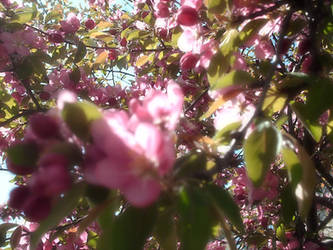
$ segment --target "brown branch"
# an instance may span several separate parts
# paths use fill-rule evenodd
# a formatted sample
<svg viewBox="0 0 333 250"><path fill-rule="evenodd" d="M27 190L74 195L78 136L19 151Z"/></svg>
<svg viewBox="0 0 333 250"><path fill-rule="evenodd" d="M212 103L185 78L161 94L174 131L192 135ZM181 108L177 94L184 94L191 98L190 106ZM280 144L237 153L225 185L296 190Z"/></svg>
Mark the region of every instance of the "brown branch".
<svg viewBox="0 0 333 250"><path fill-rule="evenodd" d="M22 84L25 88L29 96L32 100L36 106L37 110L39 111L43 111L43 110L40 105L37 99L31 89L30 86L29 80L21 80Z"/></svg>
<svg viewBox="0 0 333 250"><path fill-rule="evenodd" d="M151 49L133 49L129 51L132 52L154 52L168 50L173 48L171 47L166 47L163 42L162 44L163 48ZM96 46L84 44L87 48L96 49L115 50L120 49L120 47L99 46ZM40 29L30 25L26 24L25 25L25 26L35 30L36 31L44 35L44 36L48 36L49 34L46 32ZM77 44L65 39L64 41L65 43L77 46Z"/></svg>
<svg viewBox="0 0 333 250"><path fill-rule="evenodd" d="M33 114L37 112L39 112L39 110L26 110L22 111L23 112L17 114L10 118L2 122L0 122L0 127L6 126L7 125L11 122L24 116L32 115Z"/></svg>
<svg viewBox="0 0 333 250"><path fill-rule="evenodd" d="M191 110L192 110L195 105L206 95L209 89L210 88L205 89L196 99L197 100L195 100L191 103L189 107L188 106L184 112L184 114L185 114Z"/></svg>

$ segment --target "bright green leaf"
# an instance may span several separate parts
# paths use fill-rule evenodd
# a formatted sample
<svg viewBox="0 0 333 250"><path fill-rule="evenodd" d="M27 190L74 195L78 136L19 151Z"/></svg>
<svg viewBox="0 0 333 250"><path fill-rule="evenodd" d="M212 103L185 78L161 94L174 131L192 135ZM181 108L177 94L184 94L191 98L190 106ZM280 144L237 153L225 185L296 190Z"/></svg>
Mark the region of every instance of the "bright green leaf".
<svg viewBox="0 0 333 250"><path fill-rule="evenodd" d="M228 219L240 232L244 232L244 227L239 208L229 193L221 187L219 187L215 185L207 185L206 189L208 193L212 200L221 211L223 215L225 215Z"/></svg>
<svg viewBox="0 0 333 250"><path fill-rule="evenodd" d="M267 171L270 167L280 149L282 137L278 130L268 121L264 121L257 125L256 129L252 132L248 138L244 143L244 154L246 165L247 173L249 178L255 186L260 186L264 178Z"/></svg>
<svg viewBox="0 0 333 250"><path fill-rule="evenodd" d="M235 29L230 29L223 34L222 40L220 46L220 50L222 54L222 55L226 56L232 53L238 49L239 43L239 32ZM214 0L216 1L218 0ZM222 1L224 0L220 0Z"/></svg>
<svg viewBox="0 0 333 250"><path fill-rule="evenodd" d="M294 215L297 210L297 205L293 190L291 187L291 185L287 185L281 193L281 209L282 217L287 225L288 224L292 221Z"/></svg>
<svg viewBox="0 0 333 250"><path fill-rule="evenodd" d="M152 231L156 218L157 211L155 206L150 207L141 209L132 207L127 208L125 212L119 215L112 224L113 225L106 230L104 228L103 234L98 244L98 250L135 250L142 249L148 237Z"/></svg>
<svg viewBox="0 0 333 250"><path fill-rule="evenodd" d="M173 209L167 208L163 208L163 210L159 212L156 222L155 228L154 230L154 234L158 240L163 250L176 250L177 248L177 236L176 232L175 215Z"/></svg>
<svg viewBox="0 0 333 250"><path fill-rule="evenodd" d="M237 70L233 71L230 72L230 73L223 75L217 78L213 78L208 75L208 80L211 86L211 89L216 90L227 87L233 85L244 85L252 83L254 79L248 72Z"/></svg>
<svg viewBox="0 0 333 250"><path fill-rule="evenodd" d="M214 226L215 218L212 209L209 204L209 199L205 191L200 189L196 187L187 187L181 189L179 196L178 207L180 217L179 218L180 236L182 248L184 250L202 250L207 243L212 233L212 227Z"/></svg>
<svg viewBox="0 0 333 250"><path fill-rule="evenodd" d="M301 181L302 177L302 167L300 163L299 159L294 151L288 148L284 148L282 151L283 159L286 165L288 172L289 181L290 181L292 189L294 190L295 189L297 184Z"/></svg>
<svg viewBox="0 0 333 250"><path fill-rule="evenodd" d="M222 13L225 11L227 4L226 0L208 0L208 11L211 13L221 14Z"/></svg>
<svg viewBox="0 0 333 250"><path fill-rule="evenodd" d="M77 103L66 103L64 107L62 112L62 116L64 120L69 127L76 135L82 139L87 140L90 138L90 126L91 122L100 118L101 118L101 114L97 107L93 104L88 102L79 102Z"/></svg>
<svg viewBox="0 0 333 250"><path fill-rule="evenodd" d="M25 24L29 22L35 17L36 17L37 11L36 7L34 5L32 8L28 7L20 9L19 8L11 19L11 22L22 24Z"/></svg>

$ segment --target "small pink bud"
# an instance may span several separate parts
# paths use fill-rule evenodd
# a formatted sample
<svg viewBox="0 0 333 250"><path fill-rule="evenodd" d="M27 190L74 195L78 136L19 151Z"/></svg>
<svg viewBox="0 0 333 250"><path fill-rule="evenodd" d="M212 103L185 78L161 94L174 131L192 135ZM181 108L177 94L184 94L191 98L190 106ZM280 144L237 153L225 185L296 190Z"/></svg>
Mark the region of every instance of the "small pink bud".
<svg viewBox="0 0 333 250"><path fill-rule="evenodd" d="M200 55L192 54L192 52L188 52L183 55L180 60L180 66L182 70L189 70L194 68L200 57L198 56Z"/></svg>
<svg viewBox="0 0 333 250"><path fill-rule="evenodd" d="M292 40L290 39L282 39L280 46L279 54L284 55L282 54L286 54L292 42Z"/></svg>
<svg viewBox="0 0 333 250"><path fill-rule="evenodd" d="M120 45L123 47L126 47L127 43L127 41L125 37L121 39L123 40L120 41Z"/></svg>
<svg viewBox="0 0 333 250"><path fill-rule="evenodd" d="M112 29L108 31L111 35L115 35L119 32L115 29Z"/></svg>
<svg viewBox="0 0 333 250"><path fill-rule="evenodd" d="M116 60L118 56L118 52L115 50L110 50L108 54L109 61L110 60Z"/></svg>
<svg viewBox="0 0 333 250"><path fill-rule="evenodd" d="M313 60L312 56L307 56L304 60L301 67L301 71L305 73L310 73L313 66Z"/></svg>
<svg viewBox="0 0 333 250"><path fill-rule="evenodd" d="M156 15L161 18L164 18L169 17L170 13L169 11L168 4L165 2L162 1L157 4L157 11Z"/></svg>
<svg viewBox="0 0 333 250"><path fill-rule="evenodd" d="M149 13L149 11L143 11L141 14L141 18L145 18Z"/></svg>
<svg viewBox="0 0 333 250"><path fill-rule="evenodd" d="M303 55L310 50L311 43L310 39L305 39L301 41L298 46L298 53L299 55Z"/></svg>
<svg viewBox="0 0 333 250"><path fill-rule="evenodd" d="M30 125L32 130L35 135L42 139L45 139L57 137L59 134L59 126L56 120L49 116L41 113L39 113L32 116L31 115L30 121Z"/></svg>
<svg viewBox="0 0 333 250"><path fill-rule="evenodd" d="M62 34L59 32L56 32L49 34L48 38L50 42L56 43L60 43L64 42L64 38Z"/></svg>
<svg viewBox="0 0 333 250"><path fill-rule="evenodd" d="M46 101L50 99L50 93L46 92L47 91L42 91L39 95L39 96L42 101Z"/></svg>
<svg viewBox="0 0 333 250"><path fill-rule="evenodd" d="M25 202L30 194L30 189L26 186L21 186L14 188L10 193L10 194L8 202L8 206L15 209L22 209Z"/></svg>
<svg viewBox="0 0 333 250"><path fill-rule="evenodd" d="M90 19L88 19L85 23L85 27L89 30L91 30L95 28L95 24L94 20Z"/></svg>
<svg viewBox="0 0 333 250"><path fill-rule="evenodd" d="M186 6L185 6L181 8L177 18L177 23L181 25L188 26L192 26L198 23L199 19L199 17L197 11L193 8Z"/></svg>
<svg viewBox="0 0 333 250"><path fill-rule="evenodd" d="M51 210L52 205L51 203L51 199L47 197L31 196L33 197L28 197L27 201L25 202L23 210L27 218L31 221L39 222L40 221L46 218L49 214Z"/></svg>
<svg viewBox="0 0 333 250"><path fill-rule="evenodd" d="M67 159L63 155L55 153L49 153L44 155L40 158L39 163L38 165L42 167L46 167L50 165L58 165L67 166L69 163Z"/></svg>

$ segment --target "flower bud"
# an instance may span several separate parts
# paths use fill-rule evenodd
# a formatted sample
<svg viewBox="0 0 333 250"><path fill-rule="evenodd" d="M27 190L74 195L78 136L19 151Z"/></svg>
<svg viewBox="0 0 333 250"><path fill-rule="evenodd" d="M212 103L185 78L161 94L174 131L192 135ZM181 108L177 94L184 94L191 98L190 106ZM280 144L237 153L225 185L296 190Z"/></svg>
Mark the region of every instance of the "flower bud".
<svg viewBox="0 0 333 250"><path fill-rule="evenodd" d="M24 205L24 203L27 199L30 194L30 189L26 186L21 186L14 188L10 193L8 202L8 206L15 209L22 209Z"/></svg>
<svg viewBox="0 0 333 250"><path fill-rule="evenodd" d="M199 17L197 11L193 8L186 6L185 6L180 9L180 12L177 17L177 23L181 25L188 26L192 26L198 23L199 19Z"/></svg>
<svg viewBox="0 0 333 250"><path fill-rule="evenodd" d="M85 25L86 29L91 30L95 28L95 24L94 20L90 19L88 19L85 23Z"/></svg>
<svg viewBox="0 0 333 250"><path fill-rule="evenodd" d="M193 54L191 53L193 52L188 52L183 55L180 60L180 66L182 70L189 70L194 68L199 59L199 55Z"/></svg>
<svg viewBox="0 0 333 250"><path fill-rule="evenodd" d="M55 119L47 115L40 113L39 113L32 116L31 115L30 121L30 125L32 130L35 135L42 139L46 139L53 138L57 137L59 134L59 125Z"/></svg>
<svg viewBox="0 0 333 250"><path fill-rule="evenodd" d="M49 214L51 210L52 205L51 198L47 197L39 196L30 196L25 203L23 209L24 213L29 220L32 221L38 222L46 218Z"/></svg>

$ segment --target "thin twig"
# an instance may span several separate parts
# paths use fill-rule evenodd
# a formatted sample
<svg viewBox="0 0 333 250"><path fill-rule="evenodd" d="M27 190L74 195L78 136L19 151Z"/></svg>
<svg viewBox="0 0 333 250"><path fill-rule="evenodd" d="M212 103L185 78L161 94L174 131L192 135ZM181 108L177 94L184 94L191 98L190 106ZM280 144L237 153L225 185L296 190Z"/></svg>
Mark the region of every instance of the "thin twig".
<svg viewBox="0 0 333 250"><path fill-rule="evenodd" d="M17 114L10 118L2 122L0 122L0 127L6 126L7 125L11 122L24 116L31 115L37 112L39 112L39 110L26 110L22 111L23 112Z"/></svg>

